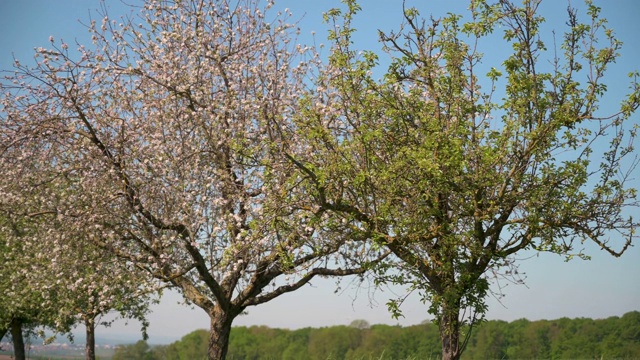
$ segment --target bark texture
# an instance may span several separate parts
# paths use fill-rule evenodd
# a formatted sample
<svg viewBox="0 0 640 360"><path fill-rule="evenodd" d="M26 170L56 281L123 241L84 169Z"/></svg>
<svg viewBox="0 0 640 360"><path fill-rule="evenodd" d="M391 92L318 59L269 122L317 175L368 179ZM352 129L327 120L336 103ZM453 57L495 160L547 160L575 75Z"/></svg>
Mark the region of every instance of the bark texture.
<svg viewBox="0 0 640 360"><path fill-rule="evenodd" d="M95 319L87 317L85 319L86 335L86 339L85 352L87 360L95 360Z"/></svg>
<svg viewBox="0 0 640 360"><path fill-rule="evenodd" d="M217 306L209 314L211 323L210 332L210 338L208 352L209 360L222 360L226 359L228 348L229 339L232 323L235 318L241 311L224 310Z"/></svg>
<svg viewBox="0 0 640 360"><path fill-rule="evenodd" d="M459 309L443 309L440 319L439 328L442 345L442 360L459 360L462 352L460 341L460 330Z"/></svg>
<svg viewBox="0 0 640 360"><path fill-rule="evenodd" d="M25 360L26 358L25 346L23 337L22 332L22 320L18 318L14 318L11 322L10 329L13 341L14 352L14 356L15 360Z"/></svg>

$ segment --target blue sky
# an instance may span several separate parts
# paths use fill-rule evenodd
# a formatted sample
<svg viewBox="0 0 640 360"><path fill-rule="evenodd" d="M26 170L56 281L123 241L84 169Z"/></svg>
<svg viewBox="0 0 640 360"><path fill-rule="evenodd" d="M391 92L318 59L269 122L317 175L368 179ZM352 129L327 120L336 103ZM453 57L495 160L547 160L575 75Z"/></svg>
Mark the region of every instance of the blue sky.
<svg viewBox="0 0 640 360"><path fill-rule="evenodd" d="M631 248L618 260L586 244L586 253L593 256L591 261L574 260L566 263L563 258L547 254L521 254L521 271L526 273L526 286L508 285L503 291L507 296L500 302L490 299L488 318L510 320L521 318L536 319L550 319L562 317L583 317L602 318L640 309L640 244ZM283 296L269 303L248 309L248 314L237 319L234 325L263 325L291 328L327 326L339 324L347 324L356 319L365 319L372 323L381 323L409 325L428 319L427 307L414 296L409 298L403 306L405 317L398 320L392 320L384 305L393 292L402 293L402 288L379 290L349 287L348 280L343 283L343 290L334 295L335 285L334 280L314 280L313 285ZM86 29L79 22L89 23L89 14L97 16L94 9L100 7L97 0L1 0L0 8L0 69L10 70L14 55L23 63L28 63L32 58L34 47L47 47L50 34L72 44L74 39L89 45ZM594 3L603 7L603 14L625 44L620 58L611 70L609 85L612 95L609 99L616 99L627 86L626 74L633 70L640 70L640 22L640 3L636 0L600 1ZM208 317L201 309L194 309L178 304L180 297L177 293L168 293L149 318L151 341L156 343L178 338L195 329L208 327ZM358 47L375 50L381 47L377 42L377 29L397 29L401 14L401 1L377 0L361 0L363 11L354 22L358 32L355 38ZM283 0L276 3L278 8L291 8L295 17L301 17L302 40L310 41L309 34L315 30L317 43L324 42L326 27L321 22L322 12L339 4L337 0L313 1ZM450 12L459 12L465 8L465 1L435 0L415 1L406 2L418 7L422 14L438 16ZM542 15L546 17L548 29L563 27L567 2L560 0L546 0L541 7ZM138 328L135 323L125 326L124 322L117 322L112 328L98 330L98 336L110 336L136 333ZM119 0L107 1L111 17L130 11ZM500 51L501 43L495 43L486 52ZM615 102L604 101L603 110ZM640 113L632 120L640 125ZM635 188L640 188L640 180L634 179ZM572 1L573 5L580 6L581 1Z"/></svg>

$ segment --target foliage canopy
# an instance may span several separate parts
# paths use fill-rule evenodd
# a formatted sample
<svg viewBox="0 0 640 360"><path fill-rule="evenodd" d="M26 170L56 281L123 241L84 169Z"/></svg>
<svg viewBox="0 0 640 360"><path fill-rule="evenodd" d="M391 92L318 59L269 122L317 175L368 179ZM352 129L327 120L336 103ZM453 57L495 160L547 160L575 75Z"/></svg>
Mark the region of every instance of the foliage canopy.
<svg viewBox="0 0 640 360"><path fill-rule="evenodd" d="M613 114L599 113L600 100L607 90L603 80L607 68L614 63L621 45L594 4L587 3L587 20L583 23L576 10L569 7L567 26L558 48L548 49L540 27L544 20L537 12L541 1L527 0L520 5L510 1L471 1L468 17L452 14L439 19L423 20L416 9L404 9L404 22L399 31L379 34L391 61L382 81L373 78L379 58L375 52L354 50L352 19L361 8L355 1L345 0L345 12L335 9L325 16L333 27L329 37L333 42L330 57L293 120L307 151L293 161L306 181L307 191L320 207L345 217L353 230L367 234L374 246L387 247L396 257L378 267L381 281L407 284L420 292L440 326L444 359L458 359L469 336L460 337L464 323L472 325L484 316L490 279L497 274L514 276L514 254L524 250L548 251L569 257L586 257L579 246L587 240L617 257L631 245L639 221L629 214L637 207L636 190L628 185L639 159L632 153L637 128L628 123L640 102L640 88L633 73L629 94ZM481 50L500 37L512 50L487 71ZM398 303L390 303L391 310L399 315Z"/></svg>

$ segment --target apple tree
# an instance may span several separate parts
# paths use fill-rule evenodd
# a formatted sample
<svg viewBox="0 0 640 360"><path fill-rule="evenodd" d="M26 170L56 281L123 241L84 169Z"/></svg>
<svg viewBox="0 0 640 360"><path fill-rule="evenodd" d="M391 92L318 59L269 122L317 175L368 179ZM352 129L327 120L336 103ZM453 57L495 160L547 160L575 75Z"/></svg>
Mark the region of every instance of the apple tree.
<svg viewBox="0 0 640 360"><path fill-rule="evenodd" d="M516 276L515 255L526 250L547 251L571 257L583 256L581 243L590 242L614 256L620 256L633 242L638 224L630 209L637 209L636 191L630 184L638 160L633 149L637 129L631 122L640 100L637 72L631 75L629 96L620 99L620 109L607 115L599 107L607 89L604 82L607 68L613 66L621 45L595 5L587 3L588 20L583 23L576 10L569 7L565 32L554 45L540 29L544 19L538 14L539 0L525 0L520 6L510 1L470 1L469 14L423 19L415 8L406 8L400 31L379 34L390 64L381 81L374 78L380 60L377 53L355 49L351 20L361 8L355 1L346 0L346 12L334 8L325 17L334 26L329 39L333 41L330 57L316 80L314 88L301 98L301 109L293 116L304 152L290 157L306 181L305 187L318 206L349 219L349 224L373 239L372 247L387 247L395 256L378 267L379 281L404 284L420 293L440 328L443 359L458 359L464 348L469 328L484 317L491 278L498 276ZM505 43L508 53L495 52L496 41ZM491 64L484 63L483 53L491 53ZM391 302L391 310L399 314L398 303Z"/></svg>
<svg viewBox="0 0 640 360"><path fill-rule="evenodd" d="M16 155L7 159L1 196L21 205L22 215L44 219L55 239L76 239L90 242L181 291L186 300L203 309L211 319L210 359L225 358L232 321L250 306L259 305L303 286L316 276L363 274L369 262L384 257L387 251L362 245L367 234L351 230L346 222L308 201L294 164L283 155L283 149L295 156L302 150L285 122L297 111L297 101L304 89L310 64L316 61L307 48L295 44L295 26L288 23L289 13L270 15L272 4L252 0L182 1L148 0L137 14L115 20L104 11L88 25L93 44L73 44L51 37L51 49L37 49L35 67L18 62L1 85L3 113L0 128L1 153L10 150Z"/></svg>

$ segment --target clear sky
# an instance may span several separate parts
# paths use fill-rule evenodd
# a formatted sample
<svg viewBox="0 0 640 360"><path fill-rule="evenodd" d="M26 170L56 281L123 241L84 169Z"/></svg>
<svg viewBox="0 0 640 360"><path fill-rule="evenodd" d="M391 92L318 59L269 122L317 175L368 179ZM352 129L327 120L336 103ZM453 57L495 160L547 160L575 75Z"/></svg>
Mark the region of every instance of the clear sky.
<svg viewBox="0 0 640 360"><path fill-rule="evenodd" d="M593 256L591 261L574 260L566 263L562 257L546 254L521 254L521 271L526 273L526 286L509 285L502 290L506 296L500 302L490 299L488 318L510 320L521 318L536 319L551 319L563 317L582 317L601 318L621 315L629 311L640 310L640 243L630 249L618 260L592 246L585 245L586 253ZM335 281L318 279L299 291L282 296L269 303L248 309L248 314L237 319L234 325L264 325L287 328L314 327L347 324L356 319L365 319L372 323L412 325L429 318L426 305L420 303L416 296L410 297L403 306L405 317L398 320L392 320L384 305L392 293L391 289L355 288L349 286L349 279L343 282L342 290L334 294ZM0 0L0 69L6 70L11 68L14 56L27 64L32 58L34 47L47 47L50 34L72 44L74 39L89 45L86 28L78 22L88 23L90 14L96 17L95 9L100 6L97 0ZM627 87L626 73L633 70L640 70L640 0L599 0L594 3L603 7L603 14L625 44L620 58L611 70L610 88L614 99ZM203 311L178 304L181 298L177 293L169 292L149 317L151 342L160 343L176 339L197 328L208 328L208 317ZM402 11L401 0L361 0L363 11L354 23L358 31L355 39L359 48L378 50L377 29L397 29ZM289 7L296 17L301 17L302 40L309 41L309 34L315 30L317 43L324 42L326 27L321 22L322 12L339 4L337 0L314 1L298 0L281 0L276 3L279 8ZM464 9L466 1L434 0L414 1L406 2L418 7L422 14L438 16L450 12L458 12ZM547 27L560 29L563 25L567 0L544 0L540 13L547 18ZM110 329L98 329L98 336L120 336L137 333L137 323L126 326L121 320ZM114 18L131 10L118 0L107 0L110 16ZM496 42L495 48L485 49L486 54L499 49L503 45ZM640 189L640 181L637 177L632 184ZM636 114L633 121L640 124L640 114ZM581 6L581 1L572 1L573 5ZM399 294L403 289L392 289ZM137 3L129 0L125 3Z"/></svg>

